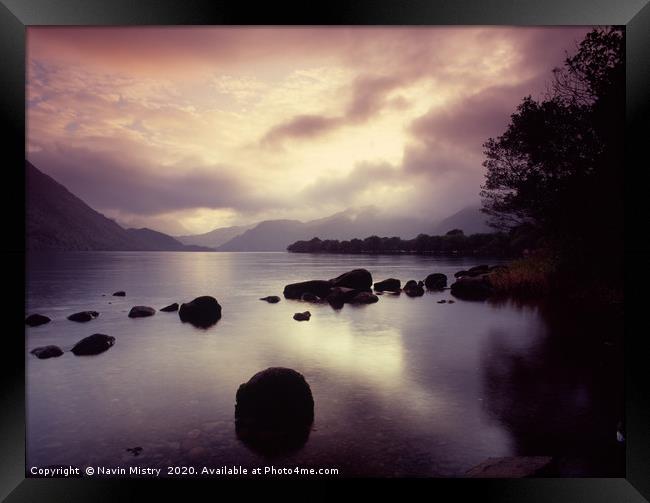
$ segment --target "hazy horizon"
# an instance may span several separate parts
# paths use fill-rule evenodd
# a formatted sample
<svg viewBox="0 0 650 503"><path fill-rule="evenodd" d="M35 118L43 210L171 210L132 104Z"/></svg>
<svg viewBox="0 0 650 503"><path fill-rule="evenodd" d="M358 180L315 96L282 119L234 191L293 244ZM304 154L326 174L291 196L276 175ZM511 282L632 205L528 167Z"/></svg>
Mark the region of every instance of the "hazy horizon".
<svg viewBox="0 0 650 503"><path fill-rule="evenodd" d="M501 134L517 104L527 95L541 96L554 68L562 64L566 52L571 53L590 27L246 28L191 27L27 27L27 158L39 169L53 177L94 208L128 227L147 227L175 235L205 233L215 228L279 218L305 221L327 216L348 208L373 205L393 214L433 220L443 218L469 205L476 205L484 174L482 144L487 138Z"/></svg>

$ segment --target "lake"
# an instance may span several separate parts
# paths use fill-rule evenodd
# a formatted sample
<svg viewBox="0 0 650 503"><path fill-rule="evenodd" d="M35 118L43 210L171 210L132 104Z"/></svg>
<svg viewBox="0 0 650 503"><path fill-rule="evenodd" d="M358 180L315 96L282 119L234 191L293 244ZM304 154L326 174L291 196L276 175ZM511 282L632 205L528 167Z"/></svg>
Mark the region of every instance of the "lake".
<svg viewBox="0 0 650 503"><path fill-rule="evenodd" d="M310 279L328 279L355 268L367 268L376 282L391 277L420 280L435 271L447 274L450 283L458 270L494 260L404 255L383 256L271 253L71 252L29 254L26 299L28 313L38 312L53 319L47 325L26 329L27 466L65 465L162 467L173 466L291 466L338 469L343 477L457 477L489 457L539 455L555 456L562 476L624 476L621 445L616 441L616 423L623 418L622 320L602 313L586 315L549 305L486 301L437 304L438 300L452 298L448 290L417 297L381 295L377 304L334 308L285 299L274 305L257 299L269 295L280 295L285 284ZM315 403L315 420L308 439L300 449L270 457L246 446L236 437L234 419L235 393L253 374L270 366L290 367L302 373L311 387ZM222 320L206 330L181 323L177 313L158 312L151 318L129 319L127 313L134 304L160 308L174 302L187 302L201 295L213 295L222 306ZM115 346L97 356L77 356L67 351L60 357L40 361L28 352L35 347L56 343L65 350L93 332L115 336ZM97 310L100 317L85 324L66 320L67 315L83 310ZM307 310L313 314L309 322L295 322L292 314ZM143 447L138 457L125 449ZM116 290L126 290L126 297L112 297Z"/></svg>

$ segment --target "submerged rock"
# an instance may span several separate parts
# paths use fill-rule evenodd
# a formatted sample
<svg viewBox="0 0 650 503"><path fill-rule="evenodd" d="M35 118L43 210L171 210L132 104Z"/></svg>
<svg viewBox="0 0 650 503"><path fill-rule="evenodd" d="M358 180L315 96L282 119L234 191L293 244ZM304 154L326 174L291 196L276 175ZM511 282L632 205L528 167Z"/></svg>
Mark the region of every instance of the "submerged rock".
<svg viewBox="0 0 650 503"><path fill-rule="evenodd" d="M29 352L34 355L40 359L44 359L61 356L63 352L59 346L53 345L50 345L42 347L38 347Z"/></svg>
<svg viewBox="0 0 650 503"><path fill-rule="evenodd" d="M117 291L112 294L113 296L117 296L124 297L126 295L125 291Z"/></svg>
<svg viewBox="0 0 650 503"><path fill-rule="evenodd" d="M294 320L301 321L309 321L311 314L308 310L304 312L300 313L295 313L293 317Z"/></svg>
<svg viewBox="0 0 650 503"><path fill-rule="evenodd" d="M345 287L360 290L370 290L372 286L372 276L370 272L365 269L356 269L329 280L329 281L333 287Z"/></svg>
<svg viewBox="0 0 650 503"><path fill-rule="evenodd" d="M424 296L424 288L420 285L414 280L409 280L405 285L403 289L404 293L405 293L410 297Z"/></svg>
<svg viewBox="0 0 650 503"><path fill-rule="evenodd" d="M85 355L95 355L104 352L114 345L115 341L115 337L110 336L103 334L94 334L79 341L71 350L76 356Z"/></svg>
<svg viewBox="0 0 650 503"><path fill-rule="evenodd" d="M235 415L237 436L257 450L267 451L287 449L300 446L306 441L314 418L314 402L310 387L303 376L292 368L272 367L257 373L247 382L239 386L236 395Z"/></svg>
<svg viewBox="0 0 650 503"><path fill-rule="evenodd" d="M146 306L135 306L131 308L128 317L132 318L136 318L153 316L156 311L154 308Z"/></svg>
<svg viewBox="0 0 650 503"><path fill-rule="evenodd" d="M160 309L160 311L167 312L173 312L178 311L179 307L179 304L177 303L173 303Z"/></svg>
<svg viewBox="0 0 650 503"><path fill-rule="evenodd" d="M37 314L30 314L25 320L25 324L31 327L39 326L50 322L52 320L48 317L43 315Z"/></svg>
<svg viewBox="0 0 650 503"><path fill-rule="evenodd" d="M67 319L72 321L79 322L87 322L97 317L99 313L95 311L82 311L68 316Z"/></svg>
<svg viewBox="0 0 650 503"><path fill-rule="evenodd" d="M439 304L443 304L448 302L447 301L443 299L444 300L440 300L436 302Z"/></svg>
<svg viewBox="0 0 650 503"><path fill-rule="evenodd" d="M300 300L307 302L316 303L320 302L321 298L318 296L310 292L306 292L301 295Z"/></svg>
<svg viewBox="0 0 650 503"><path fill-rule="evenodd" d="M378 302L378 297L370 292L362 291L355 295L349 302L352 304L369 304Z"/></svg>
<svg viewBox="0 0 650 503"><path fill-rule="evenodd" d="M389 278L379 282L374 283L374 289L377 291L387 291L396 292L400 291L401 287L401 280L393 278Z"/></svg>
<svg viewBox="0 0 650 503"><path fill-rule="evenodd" d="M444 289L447 285L447 275L440 273L434 273L427 276L425 280L425 285L427 289L432 290L440 290Z"/></svg>
<svg viewBox="0 0 650 503"><path fill-rule="evenodd" d="M300 299L303 294L310 293L319 297L324 298L328 295L333 285L329 281L319 280L311 280L302 282L286 285L283 291L285 298L292 299Z"/></svg>
<svg viewBox="0 0 650 503"><path fill-rule="evenodd" d="M215 324L221 317L221 306L215 298L210 296L202 296L195 299L188 303L181 304L179 311L179 316L182 322L188 322L197 327L206 328Z"/></svg>
<svg viewBox="0 0 650 503"><path fill-rule="evenodd" d="M260 298L259 300L265 301L269 303L277 303L281 301L280 297L276 296L268 296L266 297Z"/></svg>

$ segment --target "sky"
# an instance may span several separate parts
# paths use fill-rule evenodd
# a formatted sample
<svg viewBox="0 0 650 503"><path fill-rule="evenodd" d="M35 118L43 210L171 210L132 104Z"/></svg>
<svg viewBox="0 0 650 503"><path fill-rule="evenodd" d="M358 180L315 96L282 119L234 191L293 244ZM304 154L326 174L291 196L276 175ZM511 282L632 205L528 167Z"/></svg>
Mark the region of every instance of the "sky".
<svg viewBox="0 0 650 503"><path fill-rule="evenodd" d="M526 95L542 98L552 77L552 68L561 66L590 28L581 27L27 27L27 159L94 208L127 227L147 227L175 235L201 233L217 228L279 218L306 220L323 217L345 209L373 205L394 215L406 215L436 221L480 200L479 194L485 173L482 143L503 133L516 106Z"/></svg>

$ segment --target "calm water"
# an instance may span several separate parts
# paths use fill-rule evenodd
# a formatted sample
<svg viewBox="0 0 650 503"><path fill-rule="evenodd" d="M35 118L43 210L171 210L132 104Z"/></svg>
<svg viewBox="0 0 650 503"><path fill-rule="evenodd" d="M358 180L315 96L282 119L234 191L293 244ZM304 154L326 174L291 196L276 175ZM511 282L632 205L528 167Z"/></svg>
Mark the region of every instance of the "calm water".
<svg viewBox="0 0 650 503"><path fill-rule="evenodd" d="M456 270L478 264L475 260L409 256L361 256L254 253L93 252L31 255L28 267L27 311L42 313L54 319L47 325L27 329L26 350L53 343L65 349L96 331L117 337L115 345L101 356L76 357L71 353L44 361L27 354L27 465L78 465L165 467L169 465L207 466L240 465L247 467L268 466L337 467L343 476L459 476L488 457L519 455L552 455L558 457L563 475L623 476L615 434L622 398L621 355L617 321L562 313L542 305L478 302L435 303L451 297L447 290L418 297L383 295L377 304L333 310L328 306L284 300L273 306L257 299L267 295L282 295L284 284L309 279L328 279L353 268L366 267L376 281L390 277L421 280L430 272L444 272L451 281ZM236 388L258 371L271 366L286 366L300 371L311 386L315 401L315 421L309 439L300 450L270 459L249 449L235 436L234 409ZM223 319L205 331L180 322L177 313L157 312L152 318L128 319L127 312L134 304L160 308L172 302L185 302L201 295L214 295L223 307ZM100 317L88 323L71 323L65 316L80 310L99 310ZM294 322L293 313L308 310L313 314L309 322ZM142 446L142 454L134 458L125 448ZM111 297L115 290L126 290L126 298Z"/></svg>

